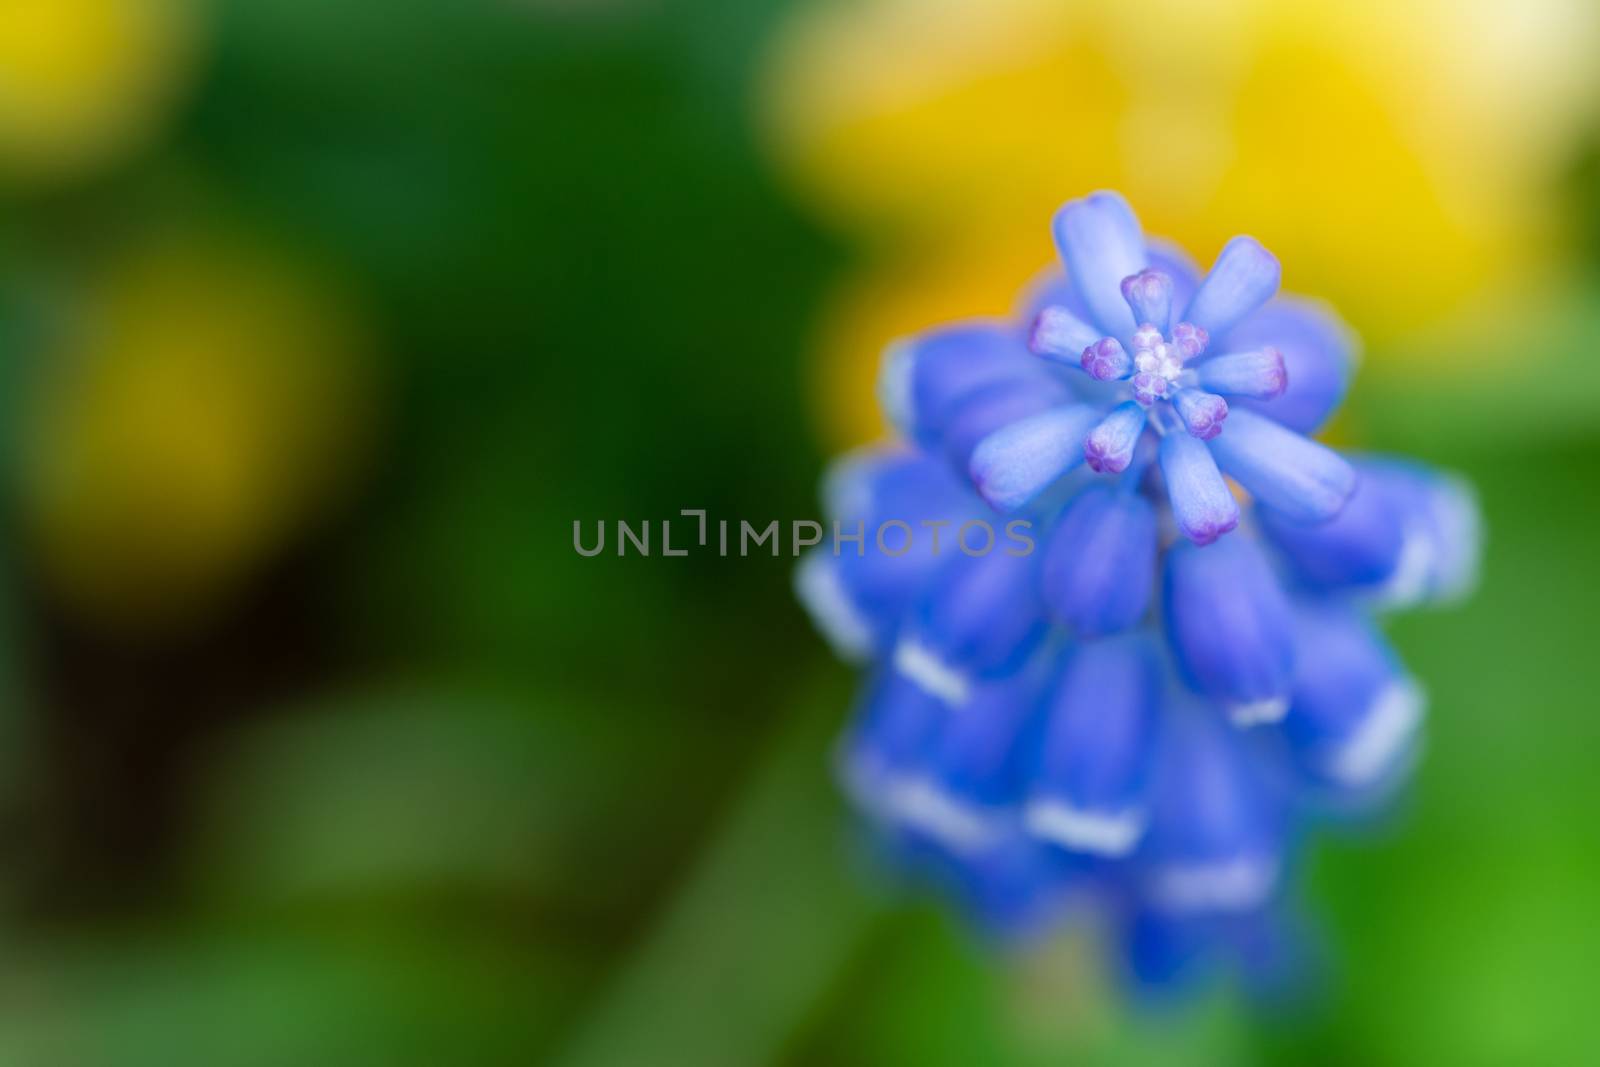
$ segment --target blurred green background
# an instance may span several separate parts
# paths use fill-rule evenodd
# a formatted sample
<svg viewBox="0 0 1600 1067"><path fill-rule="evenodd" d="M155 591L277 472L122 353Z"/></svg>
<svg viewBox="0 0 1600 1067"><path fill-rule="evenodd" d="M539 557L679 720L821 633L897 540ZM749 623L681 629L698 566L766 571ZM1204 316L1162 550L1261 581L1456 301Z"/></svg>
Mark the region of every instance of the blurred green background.
<svg viewBox="0 0 1600 1067"><path fill-rule="evenodd" d="M1240 2L1207 13L1209 57L1136 77L1142 38L1110 4L1081 4L1039 33L1040 4L804 4L791 0L215 0L0 0L0 342L7 516L0 587L0 1063L26 1065L526 1064L1575 1063L1600 1059L1589 972L1600 953L1600 733L1593 654L1600 471L1600 132L1582 62L1596 42L1578 4L1506 5L1408 52L1431 24L1354 18L1332 3L1276 15ZM826 764L853 687L791 602L788 558L578 558L572 521L668 519L687 507L754 521L811 517L825 455L875 433L868 386L877 347L896 330L987 310L1048 260L1048 205L1109 183L1206 259L1232 229L1251 229L1285 255L1289 282L1337 298L1369 342L1340 443L1417 454L1476 481L1490 525L1483 589L1463 608L1400 619L1395 639L1433 697L1429 749L1416 788L1388 826L1312 848L1305 883L1329 959L1320 997L1291 1011L1252 1005L1226 986L1161 1010L1129 1004L1083 930L1023 955L995 954L930 901L893 899L864 870ZM1145 167L1151 139L1183 175ZM1168 38L1195 40L1173 6Z"/></svg>

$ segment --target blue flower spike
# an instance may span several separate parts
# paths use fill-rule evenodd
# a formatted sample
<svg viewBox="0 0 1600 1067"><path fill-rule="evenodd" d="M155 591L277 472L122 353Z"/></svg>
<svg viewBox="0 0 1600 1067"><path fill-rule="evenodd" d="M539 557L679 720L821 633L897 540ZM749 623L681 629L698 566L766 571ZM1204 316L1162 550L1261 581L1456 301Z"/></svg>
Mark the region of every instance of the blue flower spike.
<svg viewBox="0 0 1600 1067"><path fill-rule="evenodd" d="M1123 197L1104 191L1065 204L1052 225L1064 269L1026 294L1018 321L957 323L898 343L885 358L879 397L903 441L845 459L829 478L828 517L862 539L816 545L795 573L798 596L841 655L870 666L872 683L838 756L841 783L892 861L954 901L979 927L1013 940L1041 937L1085 901L1095 904L1141 985L1180 988L1226 959L1250 985L1293 981L1280 942L1298 826L1328 807L1366 814L1394 797L1417 762L1424 723L1423 687L1383 638L1377 613L1465 597L1476 577L1482 532L1474 493L1461 479L1397 457L1343 455L1311 438L1347 393L1357 352L1351 332L1321 303L1279 293L1279 261L1252 237L1232 239L1203 278L1173 247L1147 238ZM1026 534L954 547L950 531L977 525ZM946 536L894 537L895 554L876 550L874 531L887 523Z"/></svg>

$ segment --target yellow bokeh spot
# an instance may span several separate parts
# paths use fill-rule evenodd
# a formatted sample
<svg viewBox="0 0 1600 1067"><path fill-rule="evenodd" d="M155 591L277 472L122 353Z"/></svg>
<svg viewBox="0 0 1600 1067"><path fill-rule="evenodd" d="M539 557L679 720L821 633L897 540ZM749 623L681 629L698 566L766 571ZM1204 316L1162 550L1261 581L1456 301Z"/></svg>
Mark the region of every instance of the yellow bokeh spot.
<svg viewBox="0 0 1600 1067"><path fill-rule="evenodd" d="M0 0L0 172L11 179L40 180L71 176L91 169L152 135L170 111L178 92L193 72L197 11L192 0Z"/></svg>
<svg viewBox="0 0 1600 1067"><path fill-rule="evenodd" d="M139 629L184 623L204 612L318 510L359 464L372 423L372 385L366 345L348 307L330 297L322 279L243 239L183 233L138 249L110 269L83 294L68 338L42 355L40 371L24 399L23 514L46 577L68 605L93 621Z"/></svg>
<svg viewBox="0 0 1600 1067"><path fill-rule="evenodd" d="M1063 199L1061 189L1090 186L1110 173L1104 153L1080 148L1112 144L1128 92L1102 54L1071 38L1059 50L1010 56L1009 61L910 96L891 93L822 122L807 114L789 116L802 150L790 160L810 194L844 216L851 226L897 238L927 229L964 235L996 227L1009 231L1026 212L1047 225L1049 214ZM1048 113L1016 105L1028 100L1049 102ZM1052 130L1072 131L1071 136L1050 136Z"/></svg>
<svg viewBox="0 0 1600 1067"><path fill-rule="evenodd" d="M882 347L895 336L996 307L998 287L1024 279L1049 259L1048 218L1064 200L1103 187L1125 193L1150 233L1174 238L1204 266L1234 233L1251 233L1275 251L1285 265L1285 288L1327 298L1374 348L1437 328L1452 313L1548 270L1555 250L1552 189L1594 79L1585 47L1593 17L1572 0L1496 4L1466 19L1445 0L1423 0L1413 9L1313 0L1289 5L1247 0L1126 4L1096 0L863 0L803 8L776 46L762 112L770 149L800 194L864 248L868 266L845 280L821 330L822 381L839 390L824 402L829 443L852 444L878 431L866 383Z"/></svg>

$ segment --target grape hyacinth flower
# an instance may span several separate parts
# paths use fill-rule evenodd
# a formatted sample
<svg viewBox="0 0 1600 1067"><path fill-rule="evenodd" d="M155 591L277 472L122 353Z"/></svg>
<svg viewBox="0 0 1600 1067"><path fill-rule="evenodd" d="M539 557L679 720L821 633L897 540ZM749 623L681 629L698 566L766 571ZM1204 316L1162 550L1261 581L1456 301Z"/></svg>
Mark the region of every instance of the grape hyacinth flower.
<svg viewBox="0 0 1600 1067"><path fill-rule="evenodd" d="M848 458L829 476L826 509L839 526L871 530L891 520L931 536L896 555L824 544L801 562L796 590L840 654L869 666L870 683L837 755L843 787L895 856L953 894L988 929L1029 937L1073 911L1099 914L1117 935L1130 974L1147 984L1169 984L1229 957L1250 977L1271 983L1289 958L1284 888L1299 831L1314 814L1369 812L1394 793L1415 760L1424 711L1423 690L1382 637L1379 612L1463 597L1474 582L1479 536L1477 504L1462 481L1401 458L1341 454L1309 437L1341 402L1354 366L1350 334L1323 305L1278 294L1278 262L1253 238L1234 238L1202 278L1175 249L1146 239L1124 199L1103 191L1063 206L1053 228L1065 269L1028 296L1020 322L981 321L940 328L894 345L885 357L879 397L901 440ZM1026 548L972 552L949 533L977 521L1022 523Z"/></svg>

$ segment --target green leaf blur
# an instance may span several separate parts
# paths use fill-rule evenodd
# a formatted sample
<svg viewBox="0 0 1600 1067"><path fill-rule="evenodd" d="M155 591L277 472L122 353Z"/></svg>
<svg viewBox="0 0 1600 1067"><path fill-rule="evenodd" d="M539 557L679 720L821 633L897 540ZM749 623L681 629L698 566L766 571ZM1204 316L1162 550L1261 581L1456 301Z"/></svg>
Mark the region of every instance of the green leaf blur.
<svg viewBox="0 0 1600 1067"><path fill-rule="evenodd" d="M188 88L150 142L52 183L9 178L0 203L0 347L10 534L0 546L0 813L0 1063L25 1065L550 1064L590 1067L684 1064L1581 1063L1600 1056L1586 973L1600 949L1595 625L1600 507L1600 251L1589 241L1586 272L1526 311L1538 328L1480 331L1445 358L1504 365L1504 373L1448 376L1419 404L1420 363L1370 351L1342 433L1366 449L1407 451L1467 474L1480 489L1490 531L1483 589L1466 607L1403 619L1394 638L1433 698L1428 750L1416 788L1388 826L1313 846L1306 882L1328 949L1320 996L1291 1011L1254 1005L1226 986L1185 1007L1130 1003L1081 929L1023 958L997 955L929 901L896 895L860 856L829 773L829 745L850 704L850 683L792 603L789 556L578 557L572 522L662 521L687 508L757 523L811 517L822 463L807 354L826 287L866 255L809 218L756 147L748 95L783 0L221 1L204 7ZM270 365L260 381L291 383L223 472L178 461L223 454L234 416L161 460L179 481L167 522L197 532L188 551L166 552L53 484L57 438L35 402L94 348L102 275L146 247L198 233L202 249L257 248L353 325L348 367ZM1573 210L1600 217L1595 166L1574 164ZM191 511L188 476L218 479L214 505ZM229 371L234 349L210 340L203 364ZM219 393L252 412L257 378ZM80 569L111 554L130 573Z"/></svg>

